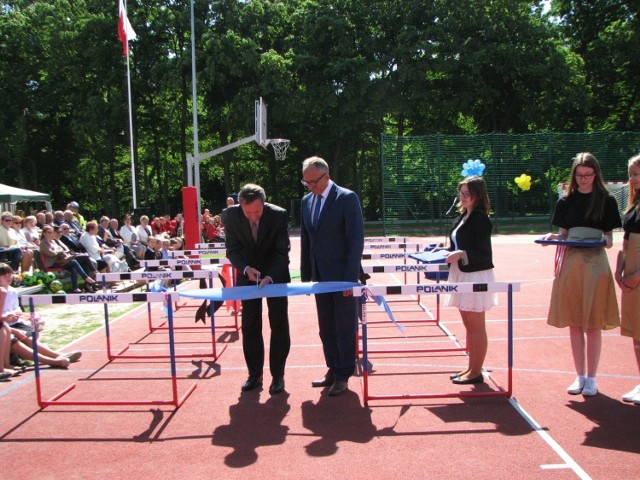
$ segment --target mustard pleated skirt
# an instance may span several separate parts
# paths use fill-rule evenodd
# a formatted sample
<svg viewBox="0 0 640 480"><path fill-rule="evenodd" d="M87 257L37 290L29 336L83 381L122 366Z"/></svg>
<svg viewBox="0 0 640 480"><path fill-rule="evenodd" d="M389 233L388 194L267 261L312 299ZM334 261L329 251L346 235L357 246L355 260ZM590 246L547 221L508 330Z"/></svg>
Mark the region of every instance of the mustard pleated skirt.
<svg viewBox="0 0 640 480"><path fill-rule="evenodd" d="M623 292L621 296L621 335L632 337L635 341L640 341L640 285L627 293ZM640 234L633 234L633 232L627 242L627 247L625 254L624 275L629 275L640 270Z"/></svg>
<svg viewBox="0 0 640 480"><path fill-rule="evenodd" d="M559 274L553 282L548 319L548 324L560 328L569 326L580 327L584 330L597 328L607 330L620 326L620 318L614 281L604 247L591 247L587 248L573 247L568 247Z"/></svg>

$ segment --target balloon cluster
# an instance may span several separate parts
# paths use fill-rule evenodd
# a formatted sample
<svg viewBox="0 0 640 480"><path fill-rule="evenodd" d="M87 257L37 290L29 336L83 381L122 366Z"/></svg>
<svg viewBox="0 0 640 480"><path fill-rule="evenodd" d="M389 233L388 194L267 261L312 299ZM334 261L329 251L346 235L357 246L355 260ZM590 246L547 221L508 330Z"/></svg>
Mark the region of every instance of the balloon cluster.
<svg viewBox="0 0 640 480"><path fill-rule="evenodd" d="M485 169L485 164L478 159L474 160L468 159L462 166L462 170L461 174L465 177L470 176L482 176Z"/></svg>
<svg viewBox="0 0 640 480"><path fill-rule="evenodd" d="M514 179L515 182L522 191L526 191L530 190L531 186L531 176L527 175L524 173Z"/></svg>

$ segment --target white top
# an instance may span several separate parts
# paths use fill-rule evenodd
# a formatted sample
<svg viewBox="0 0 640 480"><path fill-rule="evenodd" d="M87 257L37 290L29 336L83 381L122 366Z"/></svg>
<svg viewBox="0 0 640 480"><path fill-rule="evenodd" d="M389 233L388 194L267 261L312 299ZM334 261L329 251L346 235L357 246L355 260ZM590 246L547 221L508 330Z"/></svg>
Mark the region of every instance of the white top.
<svg viewBox="0 0 640 480"><path fill-rule="evenodd" d="M133 242L135 242L139 239L135 228L129 225L123 225L119 231L120 235L126 244L129 245Z"/></svg>
<svg viewBox="0 0 640 480"><path fill-rule="evenodd" d="M21 230L22 233L29 242L36 243L40 238L40 233L38 228L36 227L31 228L31 229L27 227L23 227Z"/></svg>
<svg viewBox="0 0 640 480"><path fill-rule="evenodd" d="M149 236L150 236L151 232L151 227L147 225L147 231L144 226L140 225L139 224L136 228L136 233L139 241L145 244L146 244Z"/></svg>
<svg viewBox="0 0 640 480"><path fill-rule="evenodd" d="M3 316L11 313L22 312L19 306L18 295L17 290L10 286L7 289L7 293L2 313Z"/></svg>
<svg viewBox="0 0 640 480"><path fill-rule="evenodd" d="M91 235L87 232L84 232L81 236L79 240L80 244L84 247L87 252L89 256L95 260L101 260L101 249L99 245L95 235Z"/></svg>

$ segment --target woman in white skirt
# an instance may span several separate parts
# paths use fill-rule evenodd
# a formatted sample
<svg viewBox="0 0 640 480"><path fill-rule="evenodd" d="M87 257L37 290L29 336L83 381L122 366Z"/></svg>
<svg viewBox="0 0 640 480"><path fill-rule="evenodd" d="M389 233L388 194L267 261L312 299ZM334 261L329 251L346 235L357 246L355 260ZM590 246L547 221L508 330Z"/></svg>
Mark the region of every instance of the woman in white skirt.
<svg viewBox="0 0 640 480"><path fill-rule="evenodd" d="M470 176L460 182L458 188L458 211L460 215L455 221L450 234L450 248L445 260L450 266L448 281L452 283L468 282L479 283L490 283L495 281L493 269L491 239L492 224L489 218L490 202L484 178L478 176ZM468 354L468 367L461 372L451 375L452 382L456 384L476 384L484 382L482 370L488 343L485 325L485 312L498 303L496 295L487 292L450 294L445 297L445 304L459 309L463 323L466 329L466 343Z"/></svg>

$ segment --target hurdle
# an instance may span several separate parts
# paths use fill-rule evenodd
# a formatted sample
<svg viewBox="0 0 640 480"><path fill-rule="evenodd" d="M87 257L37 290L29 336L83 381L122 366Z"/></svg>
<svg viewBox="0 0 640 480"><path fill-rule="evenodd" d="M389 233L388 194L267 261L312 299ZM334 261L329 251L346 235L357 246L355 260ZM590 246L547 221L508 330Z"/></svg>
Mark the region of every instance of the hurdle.
<svg viewBox="0 0 640 480"><path fill-rule="evenodd" d="M216 248L218 249L208 249L186 250L169 250L168 252L169 258L177 258L187 256L192 256L213 255L217 255L226 254L226 249L222 248L222 249Z"/></svg>
<svg viewBox="0 0 640 480"><path fill-rule="evenodd" d="M212 287L212 281L215 270L194 270L178 271L173 270L169 271L133 272L124 272L102 273L97 277L103 284L109 281L120 280L142 280L147 282L158 280L174 280L187 278L192 279L203 278L209 280L209 286ZM213 313L213 304L210 305L210 311L211 321L210 326L203 325L183 326L165 326L166 322L154 327L151 312L151 305L148 301L147 308L148 327L151 333L157 330L198 330L205 329L211 331L211 352L183 354L177 354L175 358L193 358L210 357L217 359L227 346L218 354L215 334L215 325ZM167 355L130 355L125 353L130 347L126 346L116 354L112 353L108 316L108 306L105 304L105 324L107 347L107 355L110 361L120 358L134 359L139 358L167 358ZM174 307L177 303L179 296L174 295Z"/></svg>
<svg viewBox="0 0 640 480"><path fill-rule="evenodd" d="M397 273L398 271L415 272L419 273L434 272L438 273L448 271L448 265L442 264L429 264L405 265L387 265L363 266L363 270L367 273ZM415 319L403 320L403 324L414 323L433 323L441 330L444 335L456 342L455 336L444 327L440 322L440 294L438 291L447 291L447 284L435 284L430 288L425 285L429 291L436 294L437 306L437 314L434 319L431 313L419 300L418 304L424 312L428 314L431 318L427 319ZM446 352L467 351L467 347L460 345L456 347L432 349L403 350L404 353L423 353ZM368 353L385 354L398 353L397 351L375 350L368 349ZM360 346L360 336L358 330L357 335L357 353L362 354L363 350ZM367 325L376 324L388 323L388 320L367 321ZM387 286L387 288L393 288L393 286Z"/></svg>
<svg viewBox="0 0 640 480"><path fill-rule="evenodd" d="M363 286L353 288L353 294L362 304L362 312L361 325L362 329L363 355L362 363L364 404L368 405L369 400L394 400L448 398L483 397L511 397L512 393L513 345L513 291L520 291L520 284L503 282L481 283L450 283L438 285L427 285ZM507 325L508 333L507 356L507 388L503 388L491 375L487 374L489 380L497 390L489 392L428 393L408 394L387 394L371 395L369 384L369 364L368 355L375 352L368 350L367 313L366 305L368 297L375 296L419 294L434 295L448 292L463 293L486 292L492 293L507 292ZM422 352L425 350L393 350L393 354ZM375 353L384 353L380 351Z"/></svg>
<svg viewBox="0 0 640 480"><path fill-rule="evenodd" d="M42 408L49 406L113 406L136 405L169 405L179 408L197 387L196 383L192 384L180 398L178 394L175 343L173 332L173 312L170 305L178 293L88 293L87 294L51 295L29 295L24 297L28 303L32 320L35 316L35 306L51 304L103 304L107 313L107 304L113 303L162 302L168 305L169 343L169 350L172 399L166 400L108 401L104 400L82 401L68 401L59 400L77 386L75 382L47 400L43 399L40 367L38 359L38 349L37 338L35 328L32 336L34 359L36 394L38 405Z"/></svg>
<svg viewBox="0 0 640 480"><path fill-rule="evenodd" d="M174 268L184 266L190 266L201 267L204 265L231 265L231 262L225 258L171 258L173 259L153 260L142 260L142 266L145 270L149 267L165 267ZM218 328L231 328L238 330L239 328L236 313L234 320L234 324L230 325L218 325ZM183 308L177 306L176 309Z"/></svg>
<svg viewBox="0 0 640 480"><path fill-rule="evenodd" d="M169 251L169 258L177 258L183 256L199 257L203 255L217 255L226 254L225 243L213 243L211 244L196 244L196 247L202 249L190 250L183 250ZM239 330L238 321L238 312L239 310L237 301L232 301L233 307L234 324L232 325L221 327L219 328L235 328L235 330ZM235 274L233 270L229 276L232 284L231 286L235 285ZM224 264L222 269L227 268L228 264ZM223 277L223 272L218 275ZM230 285L226 285L226 287L230 287ZM231 265L228 266L232 269Z"/></svg>
<svg viewBox="0 0 640 480"><path fill-rule="evenodd" d="M196 249L224 249L226 245L225 242L217 242L215 243L196 243L195 246Z"/></svg>

